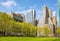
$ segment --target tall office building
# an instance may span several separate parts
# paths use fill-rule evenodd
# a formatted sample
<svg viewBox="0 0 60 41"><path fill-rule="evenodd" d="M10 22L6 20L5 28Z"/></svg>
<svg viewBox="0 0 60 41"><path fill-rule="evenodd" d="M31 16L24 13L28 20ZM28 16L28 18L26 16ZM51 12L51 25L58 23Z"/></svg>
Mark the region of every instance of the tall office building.
<svg viewBox="0 0 60 41"><path fill-rule="evenodd" d="M54 34L55 36L56 34L57 24L57 20L56 13L55 11L53 17L52 14L52 10L47 8L48 7L44 5L43 8L43 14L38 23L38 27L42 27L47 25L50 29L51 28Z"/></svg>
<svg viewBox="0 0 60 41"><path fill-rule="evenodd" d="M53 15L53 24L56 25L57 24L57 20L56 13L54 10Z"/></svg>
<svg viewBox="0 0 60 41"><path fill-rule="evenodd" d="M58 4L59 14L59 20L58 18L59 22L58 23L60 28L60 0L58 0Z"/></svg>
<svg viewBox="0 0 60 41"><path fill-rule="evenodd" d="M41 18L40 18L38 23L38 27L43 27L43 26L48 24L48 22L49 14L48 9L46 5L44 5L43 8L43 14Z"/></svg>
<svg viewBox="0 0 60 41"><path fill-rule="evenodd" d="M53 23L52 18L52 10L50 9L48 9L48 15L49 13L48 22L49 28L50 26L53 30L53 25L52 21Z"/></svg>
<svg viewBox="0 0 60 41"><path fill-rule="evenodd" d="M51 19L52 15L52 10L50 9L48 9L49 16Z"/></svg>
<svg viewBox="0 0 60 41"><path fill-rule="evenodd" d="M56 12L54 10L53 14L53 18L52 16L53 20L53 32L56 37L56 30L58 26L57 23L58 25L57 21Z"/></svg>
<svg viewBox="0 0 60 41"><path fill-rule="evenodd" d="M43 12L44 24L48 24L48 16L49 18L48 10L47 6L44 5L43 8Z"/></svg>
<svg viewBox="0 0 60 41"><path fill-rule="evenodd" d="M36 11L33 9L28 10L26 13L26 17L25 15L26 22L30 23L34 25L35 25L36 17Z"/></svg>
<svg viewBox="0 0 60 41"><path fill-rule="evenodd" d="M44 5L43 8L43 14L39 21L38 27L43 27L45 25L51 26L51 28L53 23L52 22L52 10L47 8L48 7Z"/></svg>

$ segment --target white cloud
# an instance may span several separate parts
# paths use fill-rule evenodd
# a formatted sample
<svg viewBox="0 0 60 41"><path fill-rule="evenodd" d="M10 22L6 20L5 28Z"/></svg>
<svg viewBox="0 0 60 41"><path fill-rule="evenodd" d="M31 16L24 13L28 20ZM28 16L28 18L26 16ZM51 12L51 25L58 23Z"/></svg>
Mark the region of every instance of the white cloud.
<svg viewBox="0 0 60 41"><path fill-rule="evenodd" d="M25 14L31 10L31 9L28 10L18 11L14 13L20 13Z"/></svg>
<svg viewBox="0 0 60 41"><path fill-rule="evenodd" d="M37 8L36 5L32 5L34 6L30 6L29 9L36 9Z"/></svg>
<svg viewBox="0 0 60 41"><path fill-rule="evenodd" d="M14 1L8 1L4 2L1 2L0 4L3 6L7 7L16 6L18 4Z"/></svg>
<svg viewBox="0 0 60 41"><path fill-rule="evenodd" d="M25 13L27 11L25 10L21 11L14 12L17 13Z"/></svg>
<svg viewBox="0 0 60 41"><path fill-rule="evenodd" d="M24 11L17 11L14 13L18 13L26 15L27 10L22 10Z"/></svg>

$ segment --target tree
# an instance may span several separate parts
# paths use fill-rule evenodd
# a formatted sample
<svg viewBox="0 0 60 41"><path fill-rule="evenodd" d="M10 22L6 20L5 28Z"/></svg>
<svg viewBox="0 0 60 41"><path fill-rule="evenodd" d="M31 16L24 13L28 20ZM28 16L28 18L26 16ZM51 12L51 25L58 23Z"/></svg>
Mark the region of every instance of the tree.
<svg viewBox="0 0 60 41"><path fill-rule="evenodd" d="M56 31L58 36L60 36L60 27L58 27Z"/></svg>
<svg viewBox="0 0 60 41"><path fill-rule="evenodd" d="M52 29L47 26L45 26L43 27L43 31L45 35L46 36L51 36L52 32Z"/></svg>
<svg viewBox="0 0 60 41"><path fill-rule="evenodd" d="M6 13L0 12L0 33L2 34L3 35L4 34L6 36L10 35L8 36L12 35L11 36L13 35L14 36L20 35L18 36L36 36L37 31L37 27L32 25L32 24L24 22L20 23L21 22L16 22L14 19L9 17ZM3 33L1 33L1 32L5 32Z"/></svg>
<svg viewBox="0 0 60 41"><path fill-rule="evenodd" d="M38 27L40 28L37 28L37 36L42 36L42 28Z"/></svg>

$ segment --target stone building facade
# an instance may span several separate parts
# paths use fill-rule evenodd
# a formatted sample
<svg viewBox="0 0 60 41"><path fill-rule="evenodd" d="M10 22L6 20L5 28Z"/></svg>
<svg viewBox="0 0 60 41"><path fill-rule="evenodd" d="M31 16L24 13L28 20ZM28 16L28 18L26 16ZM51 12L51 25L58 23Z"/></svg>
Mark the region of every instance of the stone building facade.
<svg viewBox="0 0 60 41"><path fill-rule="evenodd" d="M38 27L42 28L43 27L46 25L50 28L51 28L54 34L55 35L56 35L57 23L57 19L55 10L52 17L52 10L48 8L48 7L44 5L43 8L43 14L38 23Z"/></svg>

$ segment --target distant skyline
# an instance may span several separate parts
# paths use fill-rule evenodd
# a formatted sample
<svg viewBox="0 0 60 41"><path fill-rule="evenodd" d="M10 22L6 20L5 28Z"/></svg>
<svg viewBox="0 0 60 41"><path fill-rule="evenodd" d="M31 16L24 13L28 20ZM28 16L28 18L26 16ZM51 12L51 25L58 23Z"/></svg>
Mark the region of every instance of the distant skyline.
<svg viewBox="0 0 60 41"><path fill-rule="evenodd" d="M25 14L27 10L31 9L35 9L36 11L36 16L37 20L40 19L40 18L42 15L43 14L42 9L43 5L45 5L50 9L52 9L52 14L54 10L55 12L56 10L57 16L57 17L59 20L58 15L59 14L58 7L58 0L0 0L0 11L1 11L9 13L11 11L15 12L16 13L20 13Z"/></svg>

